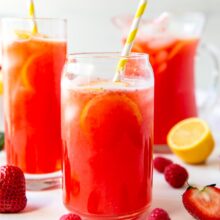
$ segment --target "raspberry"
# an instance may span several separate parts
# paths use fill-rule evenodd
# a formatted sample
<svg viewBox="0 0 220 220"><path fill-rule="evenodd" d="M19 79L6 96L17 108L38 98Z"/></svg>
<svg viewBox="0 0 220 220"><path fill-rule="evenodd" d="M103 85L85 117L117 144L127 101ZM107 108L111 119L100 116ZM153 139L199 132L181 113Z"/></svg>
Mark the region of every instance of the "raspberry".
<svg viewBox="0 0 220 220"><path fill-rule="evenodd" d="M166 158L162 157L156 157L153 162L154 167L158 172L163 173L166 167L167 166L173 163L172 161Z"/></svg>
<svg viewBox="0 0 220 220"><path fill-rule="evenodd" d="M15 166L7 165L5 166L1 166L0 169L0 213L15 213L19 212L25 208L26 206L27 201L26 194L26 188L24 175L21 169Z"/></svg>
<svg viewBox="0 0 220 220"><path fill-rule="evenodd" d="M184 185L188 178L188 174L187 170L183 167L177 164L171 164L167 166L164 171L165 180L173 187L176 188L180 188Z"/></svg>
<svg viewBox="0 0 220 220"><path fill-rule="evenodd" d="M60 217L60 220L81 220L81 217L75 214L69 213L70 214L66 214Z"/></svg>
<svg viewBox="0 0 220 220"><path fill-rule="evenodd" d="M148 218L148 220L170 220L170 218L167 212L164 210L160 208L155 208L150 214Z"/></svg>

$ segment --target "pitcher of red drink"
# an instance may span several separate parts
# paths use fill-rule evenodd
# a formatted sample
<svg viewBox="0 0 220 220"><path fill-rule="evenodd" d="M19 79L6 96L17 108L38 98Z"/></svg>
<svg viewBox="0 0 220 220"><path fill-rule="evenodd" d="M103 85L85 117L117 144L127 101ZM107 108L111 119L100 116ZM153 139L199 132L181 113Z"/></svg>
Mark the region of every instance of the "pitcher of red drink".
<svg viewBox="0 0 220 220"><path fill-rule="evenodd" d="M189 117L204 116L208 109L214 104L216 95L217 83L219 78L218 61L214 51L210 46L200 44L200 40L205 20L204 14L194 12L180 15L176 15L165 13L155 19L143 21L138 35L134 43L133 48L133 52L142 52L150 54L150 61L154 71L155 81L155 104L154 127L154 140L156 152L167 152L166 142L166 138L169 131L177 122ZM124 43L126 39L127 30L130 26L131 18L128 16L120 17L113 18L113 23L123 31L122 42ZM207 66L202 66L195 65L198 57L200 61L206 59L202 64L208 63L209 74L205 70Z"/></svg>

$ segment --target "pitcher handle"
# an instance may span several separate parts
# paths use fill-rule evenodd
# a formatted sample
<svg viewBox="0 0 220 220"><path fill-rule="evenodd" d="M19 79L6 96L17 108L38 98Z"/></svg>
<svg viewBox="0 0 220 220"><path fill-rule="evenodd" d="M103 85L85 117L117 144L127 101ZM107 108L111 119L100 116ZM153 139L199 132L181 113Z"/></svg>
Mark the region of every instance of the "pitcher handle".
<svg viewBox="0 0 220 220"><path fill-rule="evenodd" d="M205 99L199 108L199 114L204 117L205 117L209 110L214 107L217 102L218 93L218 89L220 82L220 59L219 61L220 54L220 50L216 48L216 46L210 44L204 43L202 43L199 50L200 50L199 53L203 51L208 55L209 55L213 63L213 69L211 73L212 77L212 81L210 87L207 92L207 95Z"/></svg>

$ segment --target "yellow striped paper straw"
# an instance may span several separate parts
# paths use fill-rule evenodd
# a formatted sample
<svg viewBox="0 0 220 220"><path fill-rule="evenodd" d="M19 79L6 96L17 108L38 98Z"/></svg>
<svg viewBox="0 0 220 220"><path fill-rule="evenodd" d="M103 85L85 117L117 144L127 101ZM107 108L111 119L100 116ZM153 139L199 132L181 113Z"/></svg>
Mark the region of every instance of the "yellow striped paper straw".
<svg viewBox="0 0 220 220"><path fill-rule="evenodd" d="M146 0L140 0L140 2L134 18L131 26L130 31L126 40L126 42L122 51L121 55L122 57L127 56L130 54L131 49L133 45L134 40L138 31L139 24L147 6L148 1ZM115 82L120 81L119 76L120 72L123 71L125 66L127 62L127 59L123 58L121 58L118 63L115 75L113 81Z"/></svg>
<svg viewBox="0 0 220 220"><path fill-rule="evenodd" d="M35 34L38 32L37 24L35 18L36 18L35 15L35 9L33 0L30 0L29 9L29 15L33 20L33 26L32 33Z"/></svg>

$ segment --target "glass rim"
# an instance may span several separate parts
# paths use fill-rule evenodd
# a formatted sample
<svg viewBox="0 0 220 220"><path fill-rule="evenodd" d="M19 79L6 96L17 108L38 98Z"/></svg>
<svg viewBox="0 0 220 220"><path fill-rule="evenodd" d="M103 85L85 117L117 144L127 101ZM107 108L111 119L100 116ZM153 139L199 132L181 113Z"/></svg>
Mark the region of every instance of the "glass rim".
<svg viewBox="0 0 220 220"><path fill-rule="evenodd" d="M161 14L166 13L170 15L175 17L176 18L182 18L187 16L191 16L199 18L206 19L207 17L205 13L201 11L196 10L181 12L176 12L172 10L166 10L159 13L160 16ZM156 19L154 18L158 18L158 13L154 13L148 18L143 20L146 21L150 21ZM123 17L121 18L126 17L131 15L127 13L123 13L125 14L117 14L111 18L114 20L114 18Z"/></svg>
<svg viewBox="0 0 220 220"><path fill-rule="evenodd" d="M137 58L145 59L149 60L149 55L147 53L131 52L129 55L125 56L121 55L121 52L77 52L75 53L71 53L67 55L67 61L70 61L76 59L100 59L98 58L106 59L110 58L119 59L139 59Z"/></svg>
<svg viewBox="0 0 220 220"><path fill-rule="evenodd" d="M175 20L176 23L182 19L187 18L191 18L187 20L189 21L187 22L199 21L202 26L202 30L203 29L207 22L207 15L203 12L196 10L181 12L176 12L172 10L167 10L160 12L159 15L154 13L149 17L142 20L142 26L150 24L161 15L164 13L166 13L172 17L172 19L169 19L169 23L171 23L171 20ZM126 25L127 24L123 22L127 20L127 19L132 18L131 14L127 13L128 14L123 13L125 14L117 14L111 18L111 20L114 26L120 29L120 28L124 28Z"/></svg>
<svg viewBox="0 0 220 220"><path fill-rule="evenodd" d="M14 16L15 17L11 16L11 17L9 16L7 17L1 17L0 20L3 21L11 21L9 22L16 21L34 21L32 20L37 21L49 21L47 22L51 21L53 22L58 21L62 22L67 23L67 19L66 18L52 17L37 17L33 18L29 17L22 17L16 16L18 17Z"/></svg>

